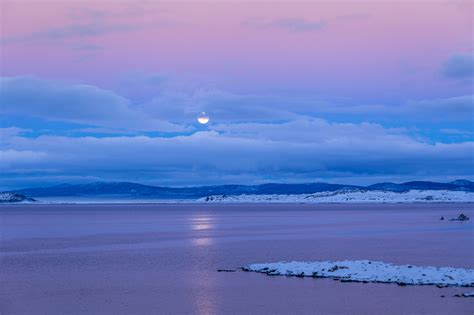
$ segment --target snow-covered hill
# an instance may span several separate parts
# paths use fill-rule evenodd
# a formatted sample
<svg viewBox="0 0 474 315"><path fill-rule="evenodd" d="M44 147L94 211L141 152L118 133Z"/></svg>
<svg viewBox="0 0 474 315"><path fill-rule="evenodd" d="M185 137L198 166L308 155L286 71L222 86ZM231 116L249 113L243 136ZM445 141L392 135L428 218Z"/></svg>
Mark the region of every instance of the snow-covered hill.
<svg viewBox="0 0 474 315"><path fill-rule="evenodd" d="M379 202L386 203L437 202L474 202L474 192L458 191L430 190L412 190L405 192L375 191L358 190L342 190L344 191L324 192L309 194L285 195L218 195L201 198L197 201L213 203L375 203Z"/></svg>
<svg viewBox="0 0 474 315"><path fill-rule="evenodd" d="M21 194L9 192L0 192L0 203L24 203L35 202L36 200L32 198L29 198Z"/></svg>

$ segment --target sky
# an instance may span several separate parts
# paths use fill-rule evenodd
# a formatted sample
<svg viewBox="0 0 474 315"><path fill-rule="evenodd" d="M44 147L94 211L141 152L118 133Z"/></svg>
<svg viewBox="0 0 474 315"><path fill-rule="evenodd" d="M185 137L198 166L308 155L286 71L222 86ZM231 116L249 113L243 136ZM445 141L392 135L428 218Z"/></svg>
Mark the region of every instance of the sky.
<svg viewBox="0 0 474 315"><path fill-rule="evenodd" d="M470 1L239 1L156 1L106 0L82 1L0 0L0 190L68 183L86 183L100 181L126 181L165 186L318 182L361 184L389 181L474 179L474 36L473 32L474 4ZM211 118L207 125L199 125L196 118L203 110Z"/></svg>

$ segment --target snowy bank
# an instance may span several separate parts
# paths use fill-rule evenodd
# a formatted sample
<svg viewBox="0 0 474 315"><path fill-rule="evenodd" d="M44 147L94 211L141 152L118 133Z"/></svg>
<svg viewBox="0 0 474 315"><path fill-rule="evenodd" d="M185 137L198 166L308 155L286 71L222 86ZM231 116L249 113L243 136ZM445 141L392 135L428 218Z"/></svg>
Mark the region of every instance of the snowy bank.
<svg viewBox="0 0 474 315"><path fill-rule="evenodd" d="M318 277L339 279L343 282L371 282L394 283L401 285L416 285L459 286L474 287L474 269L470 269L442 267L403 265L396 265L382 262L365 260L359 260L353 261L348 260L344 261L299 262L288 262L266 263L253 264L243 267L243 271L250 271L262 273L269 275L281 275L301 277Z"/></svg>
<svg viewBox="0 0 474 315"><path fill-rule="evenodd" d="M27 197L21 194L9 192L0 192L0 203L28 203L35 202L36 200L32 198Z"/></svg>
<svg viewBox="0 0 474 315"><path fill-rule="evenodd" d="M271 195L218 195L205 197L198 200L199 202L218 203L402 203L421 202L425 203L434 202L474 202L474 193L463 191L431 190L412 190L405 192L375 191L359 190L343 190L332 192L322 192L310 194L284 195L279 194Z"/></svg>

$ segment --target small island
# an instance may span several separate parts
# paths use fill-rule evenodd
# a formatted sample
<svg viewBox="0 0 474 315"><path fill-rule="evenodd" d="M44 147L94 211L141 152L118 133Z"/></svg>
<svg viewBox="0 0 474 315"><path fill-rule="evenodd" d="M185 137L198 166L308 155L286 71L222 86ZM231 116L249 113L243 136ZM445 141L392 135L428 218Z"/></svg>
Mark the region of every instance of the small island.
<svg viewBox="0 0 474 315"><path fill-rule="evenodd" d="M25 203L36 202L38 201L34 199L18 193L8 192L0 192L0 203Z"/></svg>

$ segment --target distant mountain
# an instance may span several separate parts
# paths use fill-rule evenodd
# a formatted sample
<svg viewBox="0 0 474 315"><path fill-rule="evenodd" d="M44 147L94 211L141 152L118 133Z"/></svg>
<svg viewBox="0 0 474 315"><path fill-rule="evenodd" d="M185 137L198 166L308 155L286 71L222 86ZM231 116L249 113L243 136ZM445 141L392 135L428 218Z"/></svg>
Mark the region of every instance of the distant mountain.
<svg viewBox="0 0 474 315"><path fill-rule="evenodd" d="M458 180L448 183L442 183L426 181L413 181L399 184L388 182L384 183L380 183L368 186L367 189L372 190L379 190L397 192L405 192L411 190L439 190L462 191L474 191L474 183L470 181L466 180Z"/></svg>
<svg viewBox="0 0 474 315"><path fill-rule="evenodd" d="M452 184L456 186L462 188L460 187L465 188L466 191L472 191L474 188L474 182L472 182L468 180L456 180L449 183Z"/></svg>
<svg viewBox="0 0 474 315"><path fill-rule="evenodd" d="M300 184L273 184L251 185L224 185L177 188L154 186L125 182L94 182L96 183L74 185L68 184L64 184L41 188L28 188L15 191L15 192L34 197L80 196L128 196L162 198L197 198L212 195L266 194L299 194L326 191L335 191L345 189L356 189L361 187L356 186L320 183Z"/></svg>
<svg viewBox="0 0 474 315"><path fill-rule="evenodd" d="M458 180L448 183L442 183L423 181L415 181L398 184L394 183L381 183L368 186L361 186L323 183L293 184L279 184L273 183L257 185L226 185L191 187L178 188L154 186L125 182L98 182L78 185L64 184L49 187L20 189L12 192L32 197L54 197L77 196L104 196L153 198L174 199L199 198L214 195L239 195L243 194L252 195L290 194L294 195L347 190L405 192L411 190L434 190L467 191L474 192L474 183L467 180Z"/></svg>

